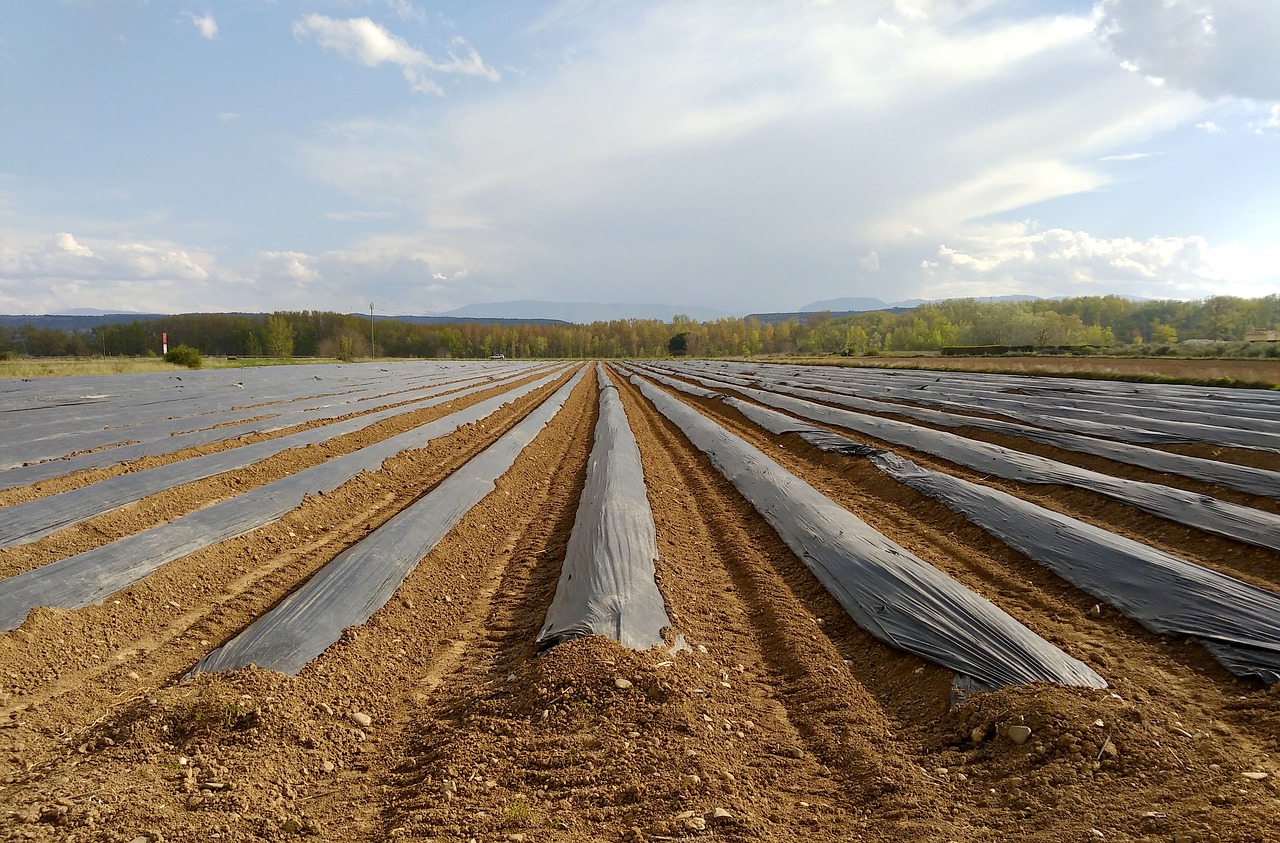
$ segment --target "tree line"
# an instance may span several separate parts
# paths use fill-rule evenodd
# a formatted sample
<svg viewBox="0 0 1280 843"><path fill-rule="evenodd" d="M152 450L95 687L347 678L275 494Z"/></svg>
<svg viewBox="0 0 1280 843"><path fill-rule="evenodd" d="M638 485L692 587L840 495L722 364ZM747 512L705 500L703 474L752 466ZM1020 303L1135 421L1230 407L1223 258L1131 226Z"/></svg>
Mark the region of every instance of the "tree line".
<svg viewBox="0 0 1280 843"><path fill-rule="evenodd" d="M0 353L36 356L143 356L159 353L161 332L167 333L170 346L186 345L212 356L368 358L374 356L433 358L484 358L495 354L523 358L650 358L677 355L712 357L770 354L861 355L940 350L949 346L1114 347L1138 344L1165 348L1185 339L1242 342L1247 331L1280 327L1280 295L1252 299L1218 296L1196 301L1133 301L1114 295L1013 302L982 302L964 298L929 304L904 312L870 312L839 316L817 312L774 324L731 318L700 322L678 315L672 320L617 320L586 325L420 324L384 319L371 323L360 316L317 311L240 314L198 313L146 318L84 330L61 331L28 324L0 329Z"/></svg>

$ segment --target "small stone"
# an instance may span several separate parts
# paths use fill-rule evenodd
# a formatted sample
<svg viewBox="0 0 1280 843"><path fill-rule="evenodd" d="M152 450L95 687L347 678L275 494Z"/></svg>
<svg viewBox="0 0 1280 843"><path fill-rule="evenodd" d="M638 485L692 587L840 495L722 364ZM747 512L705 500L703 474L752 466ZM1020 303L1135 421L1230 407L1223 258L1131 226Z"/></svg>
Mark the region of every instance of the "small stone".
<svg viewBox="0 0 1280 843"><path fill-rule="evenodd" d="M686 777L688 782L693 785L697 785L701 783L700 777L696 774L690 774Z"/></svg>
<svg viewBox="0 0 1280 843"><path fill-rule="evenodd" d="M141 677L136 671L131 671L127 673L127 678L134 681L139 681Z"/></svg>
<svg viewBox="0 0 1280 843"><path fill-rule="evenodd" d="M332 773L335 769L335 765L333 761L325 760L322 765L322 770L326 773Z"/></svg>
<svg viewBox="0 0 1280 843"><path fill-rule="evenodd" d="M717 807L713 810L711 819L720 821L732 819L733 815L726 809L722 807Z"/></svg>
<svg viewBox="0 0 1280 843"><path fill-rule="evenodd" d="M682 821L687 820L695 816L697 812L690 810L686 810L680 812L675 815L675 819L678 821Z"/></svg>
<svg viewBox="0 0 1280 843"><path fill-rule="evenodd" d="M353 711L348 716L353 722L362 727L370 727L373 721L372 717L364 713L357 711Z"/></svg>
<svg viewBox="0 0 1280 843"><path fill-rule="evenodd" d="M318 707L321 711L327 715L331 716L335 713L332 707L326 703L320 702Z"/></svg>
<svg viewBox="0 0 1280 843"><path fill-rule="evenodd" d="M1265 772L1255 771L1243 772L1241 775L1245 778L1255 781L1261 781L1268 778L1269 774Z"/></svg>
<svg viewBox="0 0 1280 843"><path fill-rule="evenodd" d="M1101 749L1101 756L1113 759L1117 758L1120 755L1118 749L1114 743L1108 738L1104 743Z"/></svg>
<svg viewBox="0 0 1280 843"><path fill-rule="evenodd" d="M614 682L615 687L621 690L626 690L633 687L633 683L625 678L617 678Z"/></svg>
<svg viewBox="0 0 1280 843"><path fill-rule="evenodd" d="M1095 604L1089 611L1089 615L1096 617L1101 616L1102 612L1102 608L1100 604Z"/></svg>
<svg viewBox="0 0 1280 843"><path fill-rule="evenodd" d="M514 843L524 843L525 839L525 835L520 833L507 834L505 839Z"/></svg>
<svg viewBox="0 0 1280 843"><path fill-rule="evenodd" d="M1089 834L1092 839L1104 839L1105 837L1104 833L1098 829L1094 828L1091 828Z"/></svg>
<svg viewBox="0 0 1280 843"><path fill-rule="evenodd" d="M302 823L296 818L290 817L284 821L281 827L284 832L288 834L298 834L302 832L303 828Z"/></svg>
<svg viewBox="0 0 1280 843"><path fill-rule="evenodd" d="M705 645L699 644L696 649L701 654L707 654L708 651Z"/></svg>
<svg viewBox="0 0 1280 843"><path fill-rule="evenodd" d="M1022 745L1028 740L1032 733L1031 729L1024 725L1014 725L1006 728L1006 735L1015 745Z"/></svg>
<svg viewBox="0 0 1280 843"><path fill-rule="evenodd" d="M987 733L987 727L985 726L975 727L971 732L971 740L975 743L980 743L985 740Z"/></svg>
<svg viewBox="0 0 1280 843"><path fill-rule="evenodd" d="M129 842L132 843L152 843L152 839L146 835L138 835Z"/></svg>
<svg viewBox="0 0 1280 843"><path fill-rule="evenodd" d="M686 828L692 831L704 831L707 825L706 820L701 817L693 817L683 821Z"/></svg>
<svg viewBox="0 0 1280 843"><path fill-rule="evenodd" d="M214 781L200 783L198 786L202 789L212 791L221 791L227 787L226 783Z"/></svg>

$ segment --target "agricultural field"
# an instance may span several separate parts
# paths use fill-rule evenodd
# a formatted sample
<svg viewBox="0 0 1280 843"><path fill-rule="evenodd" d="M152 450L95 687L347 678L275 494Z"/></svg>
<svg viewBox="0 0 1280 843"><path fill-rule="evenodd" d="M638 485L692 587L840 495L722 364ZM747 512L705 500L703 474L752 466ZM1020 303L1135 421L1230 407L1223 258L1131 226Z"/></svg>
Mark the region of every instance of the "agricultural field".
<svg viewBox="0 0 1280 843"><path fill-rule="evenodd" d="M0 839L135 842L202 840L658 841L1258 841L1277 838L1280 810L1280 392L984 374L693 361L607 365L505 361L276 367L0 382Z"/></svg>
<svg viewBox="0 0 1280 843"><path fill-rule="evenodd" d="M1234 359L1179 357L1094 357L1048 356L946 357L921 355L901 357L886 356L871 358L829 358L823 362L854 366L951 370L1127 380L1138 380L1280 388L1280 359Z"/></svg>

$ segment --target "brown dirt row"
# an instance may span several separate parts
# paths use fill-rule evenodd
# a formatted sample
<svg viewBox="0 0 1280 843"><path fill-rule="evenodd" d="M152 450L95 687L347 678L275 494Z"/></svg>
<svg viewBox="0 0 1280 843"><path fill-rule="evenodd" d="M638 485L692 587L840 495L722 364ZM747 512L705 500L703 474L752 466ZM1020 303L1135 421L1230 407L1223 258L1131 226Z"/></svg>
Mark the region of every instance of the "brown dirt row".
<svg viewBox="0 0 1280 843"><path fill-rule="evenodd" d="M969 794L977 803L1016 808L1021 817L1036 817L1041 830L1062 836L1043 839L1088 839L1063 822L1049 822L1044 818L1070 804L1075 823L1087 817L1095 828L1156 832L1141 820L1142 804L1176 804L1187 826L1174 834L1248 840L1253 831L1243 824L1230 836L1222 832L1243 810L1260 822L1271 821L1278 804L1273 790L1259 790L1250 806L1239 804L1241 773L1275 764L1280 699L1253 683L1236 680L1196 645L1156 636L1109 610L1095 618L1087 611L1097 601L1063 582L939 504L894 483L864 461L822 453L793 436L771 437L720 403L681 396L890 537L1004 608L1032 629L1101 672L1113 687L1111 692L1022 689L1001 692L1000 715L1040 720L1039 729L1050 733L1027 754L983 753L953 729L973 723L989 728L980 710L993 708L991 695L956 708L936 725L921 717L906 717L907 731L935 751L939 769L964 765L970 781L979 780ZM1104 741L1089 728L1101 719L1113 745L1103 753ZM1121 785L1125 799L1098 799L1089 791L1100 786L1110 795ZM881 697L889 711L896 705L892 693ZM837 610L831 617L839 623L851 623ZM1007 776L1018 784L1010 794Z"/></svg>
<svg viewBox="0 0 1280 843"><path fill-rule="evenodd" d="M1112 476L1168 486L1270 512L1280 514L1280 489L1276 497L1254 495L1176 474L1160 472L1122 462L1041 443L1021 436L994 432L967 426L949 427L891 412L877 414L882 417L952 434L1039 456ZM1280 470L1280 455L1257 449L1202 446L1165 447L1161 449L1250 467ZM948 408L949 413L959 416L970 415L1024 425L1022 421L997 414L963 413ZM842 410L859 412L832 402L821 402ZM888 403L908 403L898 399ZM924 405L908 405L934 409ZM816 387L805 387L822 391Z"/></svg>
<svg viewBox="0 0 1280 843"><path fill-rule="evenodd" d="M1268 550L1210 534L1143 512L1120 501L1082 489L1044 484L1021 483L985 475L924 453L869 437L844 428L828 428L857 442L892 451L925 467L990 486L1054 510L1270 590L1280 590L1280 559ZM1074 464L1109 475L1173 486L1175 477L1084 455L1079 455L1015 438L966 429L934 428L972 438ZM1186 489L1227 499L1265 511L1280 512L1277 501L1188 480ZM718 401L692 401L722 419L736 420L737 430L754 431L759 430ZM822 455L816 458L832 460L842 472L847 462L843 457ZM872 467L864 467L869 476L883 476ZM926 427L930 425L904 418L898 420ZM939 511L951 512L935 502ZM798 448L809 448L802 443L796 443Z"/></svg>
<svg viewBox="0 0 1280 843"><path fill-rule="evenodd" d="M358 409L337 417L300 423L276 430L246 435L229 440L190 447L168 454L144 457L119 463L109 467L76 471L63 476L42 480L30 485L0 490L0 508L78 488L112 477L135 472L264 441L275 439L305 430L327 426L384 409L409 406L423 399L419 396L376 410ZM478 396L467 396L461 403L449 404L454 410L483 399L493 392L487 392ZM429 421L441 408L437 407L426 410L419 424ZM456 391L470 387L474 383L458 384ZM499 390L509 389L513 385L502 385ZM416 392L419 388L397 392ZM385 397L395 392L372 397ZM376 436L371 441L386 437Z"/></svg>
<svg viewBox="0 0 1280 843"><path fill-rule="evenodd" d="M1068 357L1034 357L948 358L924 357L889 357L844 359L816 358L777 362L848 366L863 368L948 370L1059 377L1094 377L1112 380L1142 379L1154 376L1195 383L1201 383L1219 379L1245 383L1280 385L1280 360L1260 360L1176 358Z"/></svg>
<svg viewBox="0 0 1280 843"><path fill-rule="evenodd" d="M1182 444L1152 444L1145 447L1207 459L1280 472L1280 453L1257 448L1239 447L1199 442ZM1067 455L1061 458L1050 457L1064 461L1082 457L1100 459L1107 463L1178 482L1196 483L1196 481L1176 475L1169 475L1070 451L1032 442L1024 438L968 428L939 428L972 438L979 438L999 444L1008 439L1027 444L1017 446L1021 451L1032 447L1040 447ZM983 412L977 409L939 408L924 404L913 404L901 398L888 398L888 402L941 410L959 416L969 416L992 419L1026 426L1025 421L995 412ZM901 417L904 421L934 427L927 422ZM1088 463L1076 463L1089 467ZM1223 489L1224 494L1233 492Z"/></svg>
<svg viewBox="0 0 1280 843"><path fill-rule="evenodd" d="M545 375L540 373L421 410L412 410L322 443L288 449L251 465L178 486L102 514L33 542L16 547L0 548L0 577L8 577L53 561L117 540L290 475L456 412ZM126 464L118 473L141 470L211 452L237 447L248 442L229 442L157 458L149 458ZM525 398L516 407L526 407L538 398Z"/></svg>
<svg viewBox="0 0 1280 843"><path fill-rule="evenodd" d="M382 740L359 741L340 715L354 706L382 714L374 700L403 666L409 641L431 652L441 643L421 631L458 624L469 578L467 567L423 565L414 577L427 577L427 586L397 593L397 628L386 651L338 661L339 683L321 659L295 680L268 672L251 670L174 684L202 655L227 640L340 552L425 492L505 431L538 402L529 398L521 408L387 461L381 471L359 476L325 498L312 499L280 523L172 563L103 606L71 612L37 611L20 630L0 638L0 673L16 685L0 696L0 719L13 743L0 768L0 811L9 808L17 838L52 839L77 830L88 839L132 839L140 832L170 839L216 836L225 825L233 839L259 839L308 816L304 802L286 816L275 811L285 778L278 760L290 747L315 748L309 730L320 700L338 709L330 772L356 771L357 786L366 781L364 755ZM490 535L506 536L513 490L504 482L441 547L453 547L453 562L502 567L507 542L487 542ZM261 751L235 768L246 777L230 785L230 808L257 806L262 815L192 813L187 772L225 773L223 743L254 743ZM340 659L369 630L379 629L385 611L330 652ZM589 409L590 396L581 388L560 420ZM291 687L310 678L325 690L313 696L288 693ZM553 451L541 439L525 451L543 459ZM301 778L315 772L303 765L286 768ZM283 708L289 715L273 724L269 716ZM536 486L548 490L560 488L545 477ZM176 824L163 831L168 814L178 817ZM258 805L257 787L271 788ZM289 731L285 743L270 727ZM200 752L201 741L209 741L210 757ZM582 439L578 432L552 439ZM273 689L245 698L241 693ZM528 518L539 512L533 500ZM485 548L504 549L492 557Z"/></svg>
<svg viewBox="0 0 1280 843"><path fill-rule="evenodd" d="M1280 453L1253 449L1230 448L1203 443L1193 443L1181 445L1166 445L1161 449L1173 452L1205 459L1211 459L1234 464L1262 468L1273 471L1280 471Z"/></svg>
<svg viewBox="0 0 1280 843"><path fill-rule="evenodd" d="M0 660L12 655L17 666L0 671L0 720L81 686L84 670L97 674L180 638L212 641L211 650L228 637L226 630L205 627L205 616L241 625L278 601L284 593L271 590L272 580L296 583L299 569L307 576L432 488L493 442L570 377L566 376L505 407L483 421L386 460L380 471L360 474L327 495L310 497L283 519L176 560L100 605L73 611L49 608L35 609L18 629L0 638ZM196 644L186 640L182 649L195 649Z"/></svg>
<svg viewBox="0 0 1280 843"><path fill-rule="evenodd" d="M584 479L596 411L594 379L588 378L488 496L428 555L385 607L294 677L252 669L179 681L196 659L231 637L340 552L436 484L532 408L533 401L394 459L261 530L176 561L100 606L72 612L38 610L20 630L0 636L0 838L50 840L334 840L565 841L698 839L923 841L1254 840L1279 817L1280 698L1227 676L1199 647L1151 635L1112 613L1085 615L1093 602L942 508L795 440L764 435L721 406L694 402L859 515L1102 671L1113 687L1103 692L1031 687L979 695L950 708L948 673L880 644L856 627L749 505L627 382L618 386L640 447L659 537L658 577L673 623L666 647L635 653L598 638L572 641L534 659L531 644L551 599ZM1002 735L1012 723L1030 726L1032 739L1019 747Z"/></svg>

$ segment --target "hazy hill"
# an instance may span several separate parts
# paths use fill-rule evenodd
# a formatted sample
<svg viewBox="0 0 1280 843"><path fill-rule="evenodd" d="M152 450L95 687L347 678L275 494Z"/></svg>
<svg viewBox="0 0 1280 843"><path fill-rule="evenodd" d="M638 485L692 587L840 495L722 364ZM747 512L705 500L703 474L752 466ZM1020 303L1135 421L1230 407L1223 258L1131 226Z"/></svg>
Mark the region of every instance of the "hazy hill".
<svg viewBox="0 0 1280 843"><path fill-rule="evenodd" d="M907 309L943 300L937 299L912 299L889 303L875 298L859 297L847 297L813 302L802 307L799 312L819 312L823 311L862 312L901 308ZM1005 296L972 297L975 301L986 302L1009 302L1034 301L1041 297L1026 295L1003 295Z"/></svg>
<svg viewBox="0 0 1280 843"><path fill-rule="evenodd" d="M670 321L675 314L683 314L697 321L707 321L736 315L728 312L704 307L661 304L576 302L558 302L534 300L522 300L468 305L433 316L480 318L549 319L582 324L629 319L648 319Z"/></svg>

